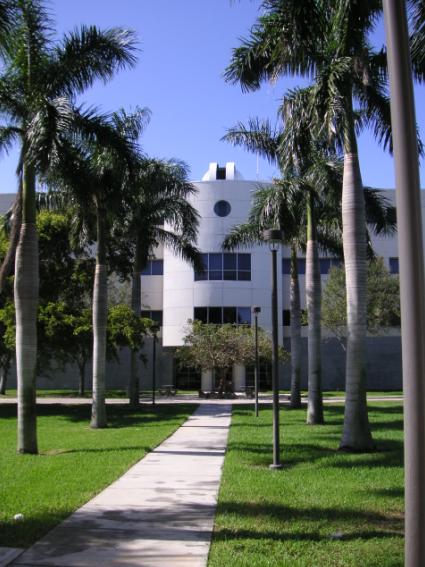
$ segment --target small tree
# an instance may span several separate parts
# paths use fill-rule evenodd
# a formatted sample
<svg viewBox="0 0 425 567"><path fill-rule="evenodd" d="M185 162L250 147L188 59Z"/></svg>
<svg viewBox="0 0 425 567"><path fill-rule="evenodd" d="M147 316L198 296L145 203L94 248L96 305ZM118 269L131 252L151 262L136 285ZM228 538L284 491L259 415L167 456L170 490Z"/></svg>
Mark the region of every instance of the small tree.
<svg viewBox="0 0 425 567"><path fill-rule="evenodd" d="M386 328L400 325L400 311L399 282L398 278L390 274L384 264L382 257L369 262L367 274L367 328L369 333L377 334ZM339 341L345 351L346 327L346 302L345 271L343 266L339 268L332 268L323 294L322 323Z"/></svg>
<svg viewBox="0 0 425 567"><path fill-rule="evenodd" d="M225 382L227 370L237 364L249 365L255 363L254 331L251 327L242 325L238 326L231 324L220 325L210 324L204 324L199 321L189 322L190 326L184 340L184 346L177 348L176 355L181 366L190 366L204 370L216 370L219 378L219 391L229 390ZM270 360L272 356L272 342L268 334L261 327L258 331L258 342L259 356L264 359ZM289 354L280 347L279 354L281 360L288 360Z"/></svg>
<svg viewBox="0 0 425 567"><path fill-rule="evenodd" d="M118 304L110 307L108 313L107 329L108 347L109 355L116 358L120 349L127 347L136 352L142 348L145 337L149 331L151 320L136 315L133 311L130 306L123 304Z"/></svg>

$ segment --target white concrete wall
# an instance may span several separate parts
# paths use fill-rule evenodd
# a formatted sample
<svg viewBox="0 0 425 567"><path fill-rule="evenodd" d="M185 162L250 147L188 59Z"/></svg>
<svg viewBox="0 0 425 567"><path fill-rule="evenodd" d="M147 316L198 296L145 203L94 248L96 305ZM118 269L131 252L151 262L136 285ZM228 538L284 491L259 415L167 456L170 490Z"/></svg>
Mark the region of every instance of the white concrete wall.
<svg viewBox="0 0 425 567"><path fill-rule="evenodd" d="M211 306L221 306L250 307L258 304L263 308L259 318L259 325L271 331L271 254L267 246L257 247L251 250L239 249L240 252L251 253L251 281L195 281L193 268L179 258L175 257L172 251L164 248L163 336L164 346L176 346L181 345L188 319L193 319L194 307ZM223 180L203 181L194 183L199 192L192 200L192 204L198 209L201 219L198 241L198 247L203 252L222 252L221 246L225 236L233 226L245 222L251 206L252 194L258 184L254 181L236 180ZM231 206L231 213L225 217L219 217L214 212L215 203L221 200L227 200ZM279 250L278 255L278 274L281 269L281 254ZM279 308L280 330L282 326L281 316L282 304ZM279 297L282 297L280 286L282 278L279 278Z"/></svg>

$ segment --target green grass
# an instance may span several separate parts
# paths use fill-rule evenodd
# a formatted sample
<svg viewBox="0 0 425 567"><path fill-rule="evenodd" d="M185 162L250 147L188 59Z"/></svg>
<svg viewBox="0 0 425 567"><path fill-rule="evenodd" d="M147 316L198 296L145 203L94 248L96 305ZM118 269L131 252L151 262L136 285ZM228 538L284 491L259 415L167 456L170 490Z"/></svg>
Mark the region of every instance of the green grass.
<svg viewBox="0 0 425 567"><path fill-rule="evenodd" d="M394 567L403 565L403 521L402 412L401 403L376 403L369 407L374 436L379 448L378 452L365 454L349 454L336 451L340 439L343 411L342 406L325 406L326 426L305 426L305 410L283 410L281 414L283 439L282 452L283 470L269 471L268 466L271 461L271 409L261 410L259 419L255 419L251 408L239 406L234 407L230 434L208 567L228 566L242 567Z"/></svg>
<svg viewBox="0 0 425 567"><path fill-rule="evenodd" d="M399 390L397 391L390 391L384 390L386 391L367 391L367 398L380 397L403 397L403 392ZM330 397L345 397L345 391L323 391L323 396L327 398ZM301 393L306 396L309 394L306 390Z"/></svg>
<svg viewBox="0 0 425 567"><path fill-rule="evenodd" d="M94 430L89 428L90 406L60 406L56 405L38 406L38 434L40 455L16 455L16 405L0 405L0 460L1 464L0 495L0 546L27 547L55 525L121 475L130 467L176 430L194 410L194 406L176 405L172 406L160 405L153 412L150 406L135 411L123 406L108 406L109 428ZM24 515L23 521L15 522L13 516L19 513Z"/></svg>

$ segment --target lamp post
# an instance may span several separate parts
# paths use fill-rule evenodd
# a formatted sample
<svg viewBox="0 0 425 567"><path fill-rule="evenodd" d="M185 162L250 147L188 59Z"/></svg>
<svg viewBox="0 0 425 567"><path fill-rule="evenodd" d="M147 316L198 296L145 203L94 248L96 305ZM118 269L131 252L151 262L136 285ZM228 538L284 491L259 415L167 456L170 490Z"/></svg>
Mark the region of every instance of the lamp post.
<svg viewBox="0 0 425 567"><path fill-rule="evenodd" d="M159 331L159 325L155 324L151 328L153 336L153 349L152 372L152 405L155 405L156 383L156 351L157 339L157 335Z"/></svg>
<svg viewBox="0 0 425 567"><path fill-rule="evenodd" d="M282 242L282 231L275 229L271 229L263 231L263 238L269 245L272 255L272 348L272 379L273 401L273 462L270 466L271 469L278 469L283 468L280 459L279 414L279 404L278 361L278 309L277 286L277 251Z"/></svg>
<svg viewBox="0 0 425 567"><path fill-rule="evenodd" d="M254 322L255 344L255 357L254 378L255 400L255 416L258 417L259 415L259 406L258 401L259 393L259 367L258 344L258 315L261 311L261 307L255 306L251 309L254 315Z"/></svg>

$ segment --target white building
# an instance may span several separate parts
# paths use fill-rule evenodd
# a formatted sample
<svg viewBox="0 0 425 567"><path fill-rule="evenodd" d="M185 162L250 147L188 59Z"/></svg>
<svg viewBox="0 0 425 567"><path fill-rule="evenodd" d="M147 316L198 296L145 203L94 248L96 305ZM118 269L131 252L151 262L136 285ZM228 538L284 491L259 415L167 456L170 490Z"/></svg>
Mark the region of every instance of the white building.
<svg viewBox="0 0 425 567"><path fill-rule="evenodd" d="M142 276L142 313L161 323L160 344L157 360L157 373L159 384L175 384L180 389L186 388L210 390L214 385L214 378L211 372L200 373L191 369L178 369L174 359L174 348L181 345L188 320L196 318L210 322L251 323L251 307L260 305L259 325L271 333L271 253L266 245L224 253L220 247L225 236L233 226L245 222L250 211L253 192L263 183L244 179L233 163L227 163L224 168L213 162L201 180L193 183L199 192L192 197L192 203L200 215L198 246L204 255L205 274L198 276L190 265L174 255L169 249L158 248ZM384 336L368 338L366 346L368 370L367 375L369 389L401 389L401 349L399 332L394 331ZM337 341L333 339L322 341L322 380L324 389L343 389L345 372L345 355ZM289 249L285 247L278 251L279 295L279 326L280 338L289 349ZM387 238L375 238L373 243L376 253L383 258L391 273L398 273L397 236ZM128 357L123 353L120 366L108 364L107 388L126 388L128 377ZM239 366L233 368L232 377L235 390L242 390L253 381L253 370ZM145 350L148 360L148 366L141 369L141 388L150 388L152 371L151 343L148 339ZM56 377L55 387L76 387L78 373L69 368L66 374ZM301 257L299 261L299 274L301 293L301 307L305 308L304 278L306 261ZM15 194L2 194L0 198L0 212L6 212L14 202ZM334 260L324 256L320 261L323 284ZM270 370L265 367L260 370L260 386L270 386ZM302 346L305 350L302 386L306 386L307 339ZM289 388L289 370L284 370L280 378L281 386ZM39 387L53 387L49 380L42 378L38 380ZM385 195L391 202L395 200L394 190L385 190ZM14 384L14 371L10 379ZM425 203L422 197L422 210Z"/></svg>
<svg viewBox="0 0 425 567"><path fill-rule="evenodd" d="M182 344L188 319L198 319L209 322L251 323L251 310L253 306L260 306L259 325L271 333L271 255L267 246L258 246L248 249L240 249L232 253L223 252L221 246L225 236L233 226L245 222L250 211L253 192L258 188L259 182L244 180L234 163L228 163L223 168L212 162L202 180L194 183L199 193L192 197L192 203L200 214L198 246L204 255L205 274L199 276L190 265L165 248L156 250L156 259L151 262L142 277L142 302L144 315L159 319L162 325L163 360L161 365L162 383L176 383L180 387L212 389L214 379L211 372L204 372L202 376L192 370L181 371L172 362L174 348ZM285 337L289 337L289 249L284 247L278 252L279 280L279 332ZM384 260L392 273L398 273L397 238L375 238L374 249ZM233 382L236 390L243 390L250 379L249 370L247 375L244 367L234 367L233 372ZM384 358L386 349L397 355L397 362L391 361L393 370L400 362L399 337L383 337L391 340L381 353ZM299 263L302 308L305 307L304 287L305 259L300 258ZM329 269L337 260L327 257L320 259L322 278L326 280ZM395 191L385 191L385 195L393 202ZM376 342L374 347L376 354L380 352ZM335 362L332 367L340 366L342 362ZM333 350L341 348L333 344Z"/></svg>

